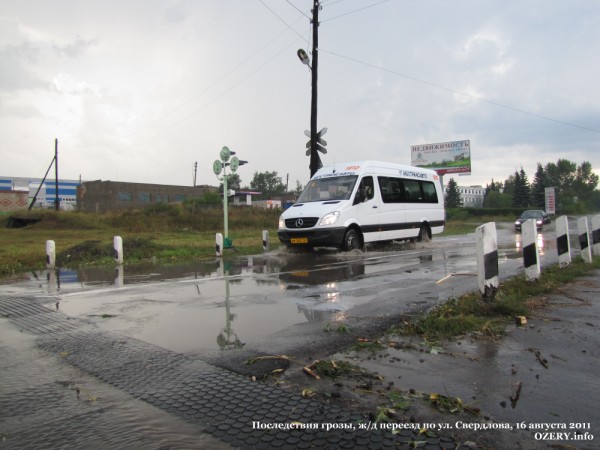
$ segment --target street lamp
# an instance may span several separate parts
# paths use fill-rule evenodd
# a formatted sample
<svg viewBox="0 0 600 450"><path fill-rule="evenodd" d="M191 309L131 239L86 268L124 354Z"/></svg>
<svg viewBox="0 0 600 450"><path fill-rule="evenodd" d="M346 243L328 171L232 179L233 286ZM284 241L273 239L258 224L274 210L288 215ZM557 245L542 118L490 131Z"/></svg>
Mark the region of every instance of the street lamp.
<svg viewBox="0 0 600 450"><path fill-rule="evenodd" d="M214 161L213 166L213 170L218 179L223 182L223 197L224 219L224 248L229 248L233 247L232 242L228 234L228 205L227 201L228 193L228 179L235 173L239 166L246 164L249 161L240 161L236 156L230 157L236 154L227 147L225 145L220 152L220 159ZM230 173L228 176L226 168L230 167Z"/></svg>

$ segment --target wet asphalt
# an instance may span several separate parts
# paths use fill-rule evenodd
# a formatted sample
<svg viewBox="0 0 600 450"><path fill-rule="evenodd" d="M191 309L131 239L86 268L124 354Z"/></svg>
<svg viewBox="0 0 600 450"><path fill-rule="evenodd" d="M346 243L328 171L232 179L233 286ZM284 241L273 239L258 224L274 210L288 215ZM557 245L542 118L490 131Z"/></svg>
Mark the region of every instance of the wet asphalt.
<svg viewBox="0 0 600 450"><path fill-rule="evenodd" d="M402 268L405 272L404 295L414 301L400 307L393 292L380 294L377 309L369 302L352 306L346 320L355 333L327 345L330 335L322 333L323 320L286 328L273 339L258 340L223 357L221 352L192 352L180 351L99 326L98 320L89 317L69 315L44 298L16 293L0 295L0 448L28 449L47 448L403 448L559 448L596 449L598 427L599 311L600 273L596 273L550 295L527 324L510 328L507 337L498 342L463 340L439 345L440 351L430 352L432 346L388 349L372 358L347 352L338 354L340 341L352 341L357 333L375 331L392 315L424 307L473 288L472 276L467 283L456 278L423 291L410 265ZM377 373L400 388L422 393L440 393L459 398L481 411L481 415L465 419L431 413L443 426L423 432L422 422L406 420L396 430L373 424L369 415L304 397L299 393L255 381L241 368L243 360L261 354L301 354L308 358L329 352ZM504 277L518 273L519 262L504 260ZM435 268L430 269L429 278L440 279ZM499 424L511 429L497 431Z"/></svg>

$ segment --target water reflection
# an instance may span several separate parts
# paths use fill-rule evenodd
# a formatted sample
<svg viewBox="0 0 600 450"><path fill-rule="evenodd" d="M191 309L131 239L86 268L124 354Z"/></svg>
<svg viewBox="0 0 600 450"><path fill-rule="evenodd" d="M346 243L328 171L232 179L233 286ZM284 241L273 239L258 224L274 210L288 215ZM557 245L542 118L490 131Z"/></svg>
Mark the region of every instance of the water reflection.
<svg viewBox="0 0 600 450"><path fill-rule="evenodd" d="M322 323L324 327L334 331L344 326L350 308L369 301L383 292L390 293L424 280L438 279L439 271L450 270L457 264L464 270L464 261L421 249L401 252L332 253L289 254L285 252L273 252L251 257L240 257L230 260L213 259L206 261L170 266L118 266L33 272L1 287L4 292L37 295L50 307L57 305L64 314L93 322L104 331L122 333L177 352L236 349L269 339L272 334L283 333L308 321ZM465 251L461 247L455 254Z"/></svg>
<svg viewBox="0 0 600 450"><path fill-rule="evenodd" d="M289 259L282 266L279 273L279 280L282 289L289 292L295 299L298 310L302 312L308 321L313 322L327 321L341 323L345 320L345 311L349 307L345 304L340 288L340 283L346 280L357 279L365 274L365 262L361 260L341 261L337 258L319 258L317 264L313 261L303 258Z"/></svg>
<svg viewBox="0 0 600 450"><path fill-rule="evenodd" d="M545 255L545 247L546 247L543 233L537 233L536 237L536 241L539 255L541 256ZM522 234L515 234L515 245L517 253L522 252L523 245L522 240Z"/></svg>
<svg viewBox="0 0 600 450"><path fill-rule="evenodd" d="M220 271L223 275L225 286L225 327L222 328L216 339L217 344L221 350L228 349L239 349L245 345L238 337L232 326L232 322L236 316L230 311L230 286L229 271L231 267L231 263L225 263L222 259L220 262Z"/></svg>

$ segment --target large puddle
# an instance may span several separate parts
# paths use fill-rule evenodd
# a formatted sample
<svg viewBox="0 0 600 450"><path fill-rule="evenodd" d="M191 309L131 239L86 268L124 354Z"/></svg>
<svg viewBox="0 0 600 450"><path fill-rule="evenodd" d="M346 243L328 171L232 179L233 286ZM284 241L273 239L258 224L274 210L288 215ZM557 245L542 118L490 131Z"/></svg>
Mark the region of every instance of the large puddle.
<svg viewBox="0 0 600 450"><path fill-rule="evenodd" d="M309 253L290 253L282 249L252 257L234 257L229 260L217 259L189 264L168 266L90 268L75 270L64 269L23 274L17 279L0 281L0 289L4 295L34 295L48 306L72 316L86 319L98 325L103 330L122 333L177 352L188 352L237 348L266 339L272 334L306 322L330 323L344 320L346 311L355 306L372 301L385 294L401 296L402 289L420 284L427 287L452 274L467 275L473 280L477 273L473 235L436 239L430 244L394 244L384 247L369 248L367 252L340 253L331 251L320 251ZM499 232L499 264L520 258L520 236L505 230ZM540 237L540 253L543 258L552 244L552 240Z"/></svg>

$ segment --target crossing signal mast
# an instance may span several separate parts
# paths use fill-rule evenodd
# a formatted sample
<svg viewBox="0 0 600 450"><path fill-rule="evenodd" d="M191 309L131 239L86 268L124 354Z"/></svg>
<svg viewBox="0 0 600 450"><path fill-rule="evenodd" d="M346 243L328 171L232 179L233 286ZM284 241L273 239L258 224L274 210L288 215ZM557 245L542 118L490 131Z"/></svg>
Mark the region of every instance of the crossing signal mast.
<svg viewBox="0 0 600 450"><path fill-rule="evenodd" d="M310 157L310 175L311 177L323 166L318 152L326 153L327 151L325 147L327 143L322 137L327 131L326 127L317 132L317 104L318 62L318 29L319 23L318 18L318 14L321 7L318 0L313 0L312 18L311 22L313 35L312 56L312 67L308 54L302 49L298 50L297 54L302 63L308 66L311 71L312 78L311 83L311 129L304 132L310 139L307 145L307 153Z"/></svg>

